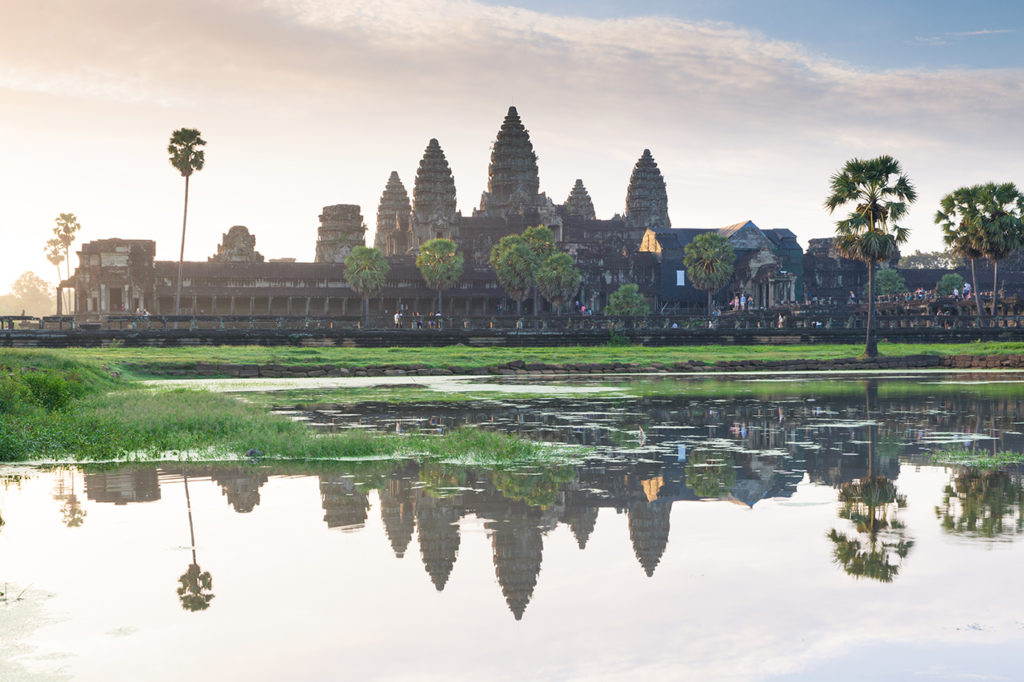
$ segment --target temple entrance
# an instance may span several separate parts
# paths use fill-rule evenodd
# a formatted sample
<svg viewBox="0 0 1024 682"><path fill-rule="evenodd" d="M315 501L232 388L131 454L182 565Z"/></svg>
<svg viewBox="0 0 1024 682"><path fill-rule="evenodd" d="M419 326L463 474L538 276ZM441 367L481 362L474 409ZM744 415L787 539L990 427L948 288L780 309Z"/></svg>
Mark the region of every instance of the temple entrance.
<svg viewBox="0 0 1024 682"><path fill-rule="evenodd" d="M123 291L119 288L111 288L109 291L109 312L120 312L123 308Z"/></svg>

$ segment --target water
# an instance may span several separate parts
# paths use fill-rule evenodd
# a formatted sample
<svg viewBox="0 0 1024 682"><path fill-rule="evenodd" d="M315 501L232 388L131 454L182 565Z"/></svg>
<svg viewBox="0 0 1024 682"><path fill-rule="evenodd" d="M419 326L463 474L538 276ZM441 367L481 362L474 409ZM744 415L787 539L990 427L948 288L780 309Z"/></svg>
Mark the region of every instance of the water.
<svg viewBox="0 0 1024 682"><path fill-rule="evenodd" d="M499 469L398 460L345 464L167 465L97 468L0 468L0 590L0 679L630 679L976 679L1017 679L1024 659L1024 590L1019 579L1024 550L1019 471L979 476L930 464L930 452L949 447L1021 451L1024 410L1015 376L850 379L842 392L827 385L653 386L648 397L501 398L464 404L324 406L303 414L322 428L445 429L468 423L588 447L580 464Z"/></svg>

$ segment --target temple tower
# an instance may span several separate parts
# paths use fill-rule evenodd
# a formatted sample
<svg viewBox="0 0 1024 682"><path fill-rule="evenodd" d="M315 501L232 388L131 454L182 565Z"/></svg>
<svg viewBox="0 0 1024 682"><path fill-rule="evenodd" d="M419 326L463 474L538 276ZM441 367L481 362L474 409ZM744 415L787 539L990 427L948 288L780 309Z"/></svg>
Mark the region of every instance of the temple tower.
<svg viewBox="0 0 1024 682"><path fill-rule="evenodd" d="M389 476L386 487L379 492L381 516L385 531L394 553L397 558L402 558L414 535L414 510L412 480L400 472Z"/></svg>
<svg viewBox="0 0 1024 682"><path fill-rule="evenodd" d="M630 537L636 556L648 578L652 576L667 546L670 527L671 504L664 502L639 500L633 502L628 509L628 522Z"/></svg>
<svg viewBox="0 0 1024 682"><path fill-rule="evenodd" d="M416 524L422 561L429 576L437 591L442 591L445 586L456 561L460 544L459 520L461 516L460 509L454 506L450 499L438 499L432 498L424 493L416 498L415 508Z"/></svg>
<svg viewBox="0 0 1024 682"><path fill-rule="evenodd" d="M565 203L565 207L569 215L575 215L583 217L586 220L596 220L596 215L592 200L581 179L576 179L575 183Z"/></svg>
<svg viewBox="0 0 1024 682"><path fill-rule="evenodd" d="M509 609L517 621L521 619L530 601L537 582L541 566L543 545L542 532L533 519L527 518L514 518L506 521L499 521L486 524L487 528L492 531L491 539L496 576Z"/></svg>
<svg viewBox="0 0 1024 682"><path fill-rule="evenodd" d="M404 254L412 245L412 236L409 228L411 209L410 201L406 190L397 173L392 171L380 200L376 220L376 230L374 246L380 249L387 256Z"/></svg>
<svg viewBox="0 0 1024 682"><path fill-rule="evenodd" d="M540 204L537 158L528 134L519 117L516 109L513 105L508 111L492 148L488 177L488 188L481 196L480 213L487 216L506 217L511 214L521 214L526 208L534 208Z"/></svg>
<svg viewBox="0 0 1024 682"><path fill-rule="evenodd" d="M221 243L217 248L217 253L208 258L208 262L232 263L263 263L264 256L255 250L255 236L251 234L246 226L236 225L231 227L227 233L223 233Z"/></svg>
<svg viewBox="0 0 1024 682"><path fill-rule="evenodd" d="M434 238L456 238L456 192L454 180L444 153L436 139L431 139L422 157L416 177L413 194L412 225L413 248Z"/></svg>
<svg viewBox="0 0 1024 682"><path fill-rule="evenodd" d="M340 205L325 206L319 218L319 223L315 262L320 263L343 263L355 246L364 246L366 228L358 205Z"/></svg>
<svg viewBox="0 0 1024 682"><path fill-rule="evenodd" d="M630 224L639 229L663 230L671 227L668 214L666 185L661 173L649 149L645 149L634 167L627 192L625 217Z"/></svg>

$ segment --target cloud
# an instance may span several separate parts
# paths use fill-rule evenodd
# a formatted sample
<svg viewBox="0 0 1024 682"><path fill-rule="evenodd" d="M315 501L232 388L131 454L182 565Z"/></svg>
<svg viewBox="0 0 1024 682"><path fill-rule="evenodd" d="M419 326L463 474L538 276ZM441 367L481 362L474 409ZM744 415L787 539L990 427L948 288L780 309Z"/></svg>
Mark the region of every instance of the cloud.
<svg viewBox="0 0 1024 682"><path fill-rule="evenodd" d="M954 32L947 32L934 36L918 36L914 38L914 42L934 46L944 46L954 43L957 39L1014 33L1014 29L983 29L981 30Z"/></svg>
<svg viewBox="0 0 1024 682"><path fill-rule="evenodd" d="M43 0L13 5L0 29L0 144L13 163L0 177L16 200L0 205L0 231L41 224L67 209L89 218L83 237L135 236L157 238L160 257L173 255L177 189L162 157L168 130L185 125L199 127L210 142L208 167L196 184L195 237L185 248L191 258L205 257L229 225L249 222L264 254L310 257L319 207L331 203L359 203L369 221L389 172L397 169L409 190L427 139L439 138L455 173L461 210L470 212L485 185L489 147L509 103L518 104L540 159L542 189L559 201L582 175L601 216L620 211L631 167L644 147L651 147L668 181L674 225L723 225L750 217L766 227L792 227L804 240L829 227L820 207L823 179L850 155L897 154L922 188L922 199L948 191L953 174L994 173L1000 177L1021 165L1003 158L1024 143L1024 132L1015 121L1024 104L1024 78L1017 70L866 70L738 26L658 18L596 19L564 17L464 0L243 0L158 2L154 0Z"/></svg>

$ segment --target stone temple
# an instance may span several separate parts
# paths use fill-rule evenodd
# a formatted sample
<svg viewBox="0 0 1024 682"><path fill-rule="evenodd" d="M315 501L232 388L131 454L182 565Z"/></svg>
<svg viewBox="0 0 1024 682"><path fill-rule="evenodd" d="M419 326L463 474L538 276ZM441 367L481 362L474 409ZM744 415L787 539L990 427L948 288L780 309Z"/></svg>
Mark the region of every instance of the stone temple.
<svg viewBox="0 0 1024 682"><path fill-rule="evenodd" d="M465 258L463 276L445 295L445 312L454 315L495 315L515 309L489 266L490 250L503 237L542 223L552 230L559 248L573 256L583 278L575 300L597 312L607 304L608 296L623 284L636 283L658 310L701 308L706 297L687 277L682 262L685 246L697 235L712 229L674 229L669 218L667 184L650 150L643 149L629 176L624 214L601 219L581 178L558 193L567 199L558 205L541 190L538 159L528 130L515 106L509 108L495 136L486 173L487 187L470 216L458 210L454 175L438 139L430 139L418 164L410 196L397 171L391 171L384 184L376 215L374 245L384 253L390 266L387 284L371 304L373 314L386 315L400 309L428 313L436 307L436 292L427 287L414 262L420 245L439 236L455 240ZM322 208L314 236L309 237L315 256L312 262L283 262L291 259L265 259L255 248L255 238L244 225L232 227L208 261L184 263L182 314L291 315L332 316L358 315L361 298L344 280L344 261L355 246L366 244L367 229L360 206L340 203ZM173 314L177 261L156 261L153 240L105 239L82 244L76 273L60 287L74 289L75 313L88 317L123 311L145 310L153 314ZM765 230L748 220L715 230L733 243L737 253L736 276L718 295L722 301L744 293L762 308L805 298L802 252L790 230ZM527 299L523 313L552 311L543 299L537 312Z"/></svg>

